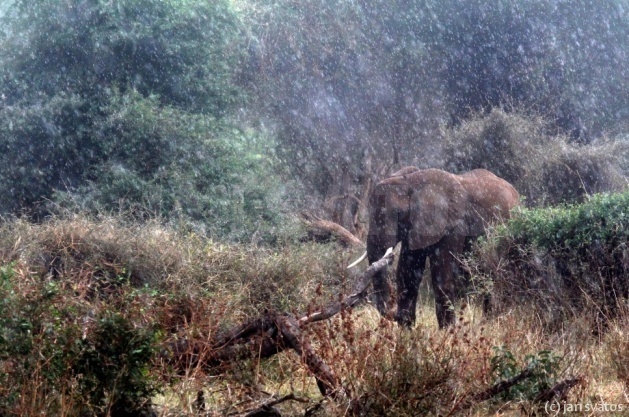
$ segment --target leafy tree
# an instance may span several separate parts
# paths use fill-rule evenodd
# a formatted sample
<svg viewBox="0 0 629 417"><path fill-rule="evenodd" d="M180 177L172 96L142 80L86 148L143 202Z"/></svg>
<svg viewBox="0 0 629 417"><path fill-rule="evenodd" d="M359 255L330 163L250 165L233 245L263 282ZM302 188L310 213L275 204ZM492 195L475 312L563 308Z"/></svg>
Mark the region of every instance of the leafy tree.
<svg viewBox="0 0 629 417"><path fill-rule="evenodd" d="M594 3L587 1L518 1L499 0L494 2L447 0L438 2L427 0L421 5L426 11L419 30L419 36L430 51L431 66L443 80L448 99L450 117L456 121L466 118L478 111L489 111L494 107L513 108L530 108L534 112L554 120L555 127L581 141L588 141L605 129L613 128L629 112L629 90L617 87L628 83L626 44L629 39L629 21L627 17L627 3L608 0Z"/></svg>
<svg viewBox="0 0 629 417"><path fill-rule="evenodd" d="M139 215L146 213L183 218L213 232L233 235L241 226L233 216L243 210L243 195L254 194L263 199L278 190L272 189L262 196L256 183L246 184L243 169L274 179L270 165L261 163L252 147L241 145L251 138L232 126L228 118L237 104L243 103L243 94L233 81L240 58L241 25L229 1L173 0L124 0L113 2L101 0L44 0L35 3L23 0L16 0L6 11L2 21L4 30L0 55L0 85L3 95L0 104L0 191L6 196L0 204L3 213L26 211L39 217L48 213L52 205L40 203L51 198L63 206L75 205L90 210L131 209ZM250 212L251 220L243 219L254 231L259 217L265 215L276 220L276 212Z"/></svg>
<svg viewBox="0 0 629 417"><path fill-rule="evenodd" d="M92 99L102 96L115 87L123 91L136 90L145 96L153 94L160 96L160 103L215 116L223 116L238 95L231 81L236 56L231 49L238 34L237 20L227 1L206 2L195 0L121 0L114 3L102 0L44 0L35 3L24 0L16 0L4 17L5 37L1 59L5 105L39 102L63 92L71 92Z"/></svg>

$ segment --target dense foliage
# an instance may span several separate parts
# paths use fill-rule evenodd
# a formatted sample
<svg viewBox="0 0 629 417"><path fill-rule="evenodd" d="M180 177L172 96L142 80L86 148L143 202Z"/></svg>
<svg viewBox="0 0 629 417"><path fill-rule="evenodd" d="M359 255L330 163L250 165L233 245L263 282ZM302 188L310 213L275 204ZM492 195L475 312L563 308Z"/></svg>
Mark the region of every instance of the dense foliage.
<svg viewBox="0 0 629 417"><path fill-rule="evenodd" d="M424 1L418 8L424 12L418 22L420 37L430 52L429 60L444 82L450 116L455 120L467 117L480 110L488 111L495 107L526 108L551 120L554 127L583 142L588 142L603 131L616 128L629 111L629 94L627 89L616 90L616 86L626 84L628 80L627 55L619 46L629 41L629 25L627 3L610 0L592 2L583 0L575 1L519 1L501 0L492 2L447 0L438 2Z"/></svg>
<svg viewBox="0 0 629 417"><path fill-rule="evenodd" d="M616 315L619 307L629 296L629 283L627 279L627 243L629 235L629 192L617 194L603 194L592 196L586 203L539 209L520 209L506 225L496 229L477 250L480 270L493 280L493 295L500 305L511 305L515 302L535 306L552 322L591 310L603 323Z"/></svg>
<svg viewBox="0 0 629 417"><path fill-rule="evenodd" d="M180 0L159 1L155 0L117 1L114 8L109 1L70 1L46 0L35 3L23 0L15 0L3 18L5 39L2 52L4 105L34 104L54 97L61 93L76 94L94 100L93 107L104 102L96 100L115 87L123 92L135 90L144 96L158 95L160 103L195 112L219 116L224 114L237 96L237 92L230 81L236 57L233 44L238 32L236 17L226 1L207 2Z"/></svg>
<svg viewBox="0 0 629 417"><path fill-rule="evenodd" d="M139 216L160 216L194 223L195 229L237 239L261 229L261 234L276 234L283 206L279 203L284 187L274 174L269 144L262 144L258 134L237 129L226 117L242 99L242 92L232 81L239 58L239 22L228 2L178 1L120 1L113 8L109 2L58 1L36 2L17 1L10 6L3 19L5 30L0 62L0 80L3 96L0 113L0 192L5 196L0 204L2 214L25 212L40 218L56 208L47 199L67 208L96 211L129 210Z"/></svg>

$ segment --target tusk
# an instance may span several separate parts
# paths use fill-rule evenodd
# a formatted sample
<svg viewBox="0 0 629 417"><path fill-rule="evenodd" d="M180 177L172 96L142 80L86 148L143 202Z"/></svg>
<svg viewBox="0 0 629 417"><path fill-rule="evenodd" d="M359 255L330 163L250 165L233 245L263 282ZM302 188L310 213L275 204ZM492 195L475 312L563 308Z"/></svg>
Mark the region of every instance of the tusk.
<svg viewBox="0 0 629 417"><path fill-rule="evenodd" d="M349 269L350 269L354 267L364 260L367 256L367 251L365 251L360 258L355 261L346 268Z"/></svg>
<svg viewBox="0 0 629 417"><path fill-rule="evenodd" d="M347 269L350 269L354 267L364 260L367 256L367 251L366 251L361 255L362 256L348 266ZM393 247L389 247L383 256L383 258L393 252Z"/></svg>

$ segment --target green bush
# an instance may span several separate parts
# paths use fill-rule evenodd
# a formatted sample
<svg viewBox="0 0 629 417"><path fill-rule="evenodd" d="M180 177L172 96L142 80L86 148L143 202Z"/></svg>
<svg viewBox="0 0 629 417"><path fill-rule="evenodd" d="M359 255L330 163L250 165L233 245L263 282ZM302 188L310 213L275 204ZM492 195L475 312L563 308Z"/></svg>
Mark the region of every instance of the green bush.
<svg viewBox="0 0 629 417"><path fill-rule="evenodd" d="M532 354L526 355L524 366L520 367L512 352L505 346L493 347L495 355L490 359L492 372L494 375L496 384L514 378L526 370L532 371L532 375L521 382L502 392L499 396L501 401L521 401L526 400L533 401L538 395L542 394L553 387L557 381L560 368L560 358L551 351L541 351L536 354Z"/></svg>
<svg viewBox="0 0 629 417"><path fill-rule="evenodd" d="M124 313L114 312L120 307L113 304L108 308L84 303L74 295L74 287L67 282L26 278L16 272L16 262L0 267L0 363L5 371L0 378L0 414L30 415L44 409L50 414L91 415L135 415L149 406L151 397L157 392L157 387L148 371L157 347L157 332L149 325L138 326L141 322L139 306L132 293L126 299L131 306Z"/></svg>
<svg viewBox="0 0 629 417"><path fill-rule="evenodd" d="M484 242L476 248L479 270L493 281L493 296L498 305L507 306L519 303L536 306L542 315L552 320L562 319L569 315L579 315L586 311L596 311L599 319L606 319L616 314L618 305L629 297L628 262L627 242L629 238L629 193L595 195L584 203L541 209L517 209L510 221L492 231Z"/></svg>

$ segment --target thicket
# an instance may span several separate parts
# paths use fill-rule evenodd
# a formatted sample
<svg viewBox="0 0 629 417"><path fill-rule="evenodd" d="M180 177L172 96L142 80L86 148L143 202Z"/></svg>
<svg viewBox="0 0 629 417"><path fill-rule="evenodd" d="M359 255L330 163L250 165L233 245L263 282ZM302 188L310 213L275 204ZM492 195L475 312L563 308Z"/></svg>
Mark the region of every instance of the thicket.
<svg viewBox="0 0 629 417"><path fill-rule="evenodd" d="M446 170L458 173L478 168L485 168L510 182L524 198L524 204L528 206L546 206L569 202L579 202L596 193L625 190L627 184L625 167L629 149L626 143L609 139L590 144L577 144L570 141L567 135L550 134L551 126L543 117L528 116L522 113L494 109L488 114L477 114L468 121L455 128L445 129L443 150Z"/></svg>
<svg viewBox="0 0 629 417"><path fill-rule="evenodd" d="M510 306L520 305L537 311L547 324L558 325L568 318L580 316L587 312L598 321L598 325L605 324L623 309L629 296L627 241L629 236L629 192L615 194L601 194L593 196L581 204L533 209L517 209L509 222L493 230L482 244L476 248L477 265L482 276L490 280L490 291L499 312Z"/></svg>
<svg viewBox="0 0 629 417"><path fill-rule="evenodd" d="M29 214L37 219L56 211L55 205L89 211L132 211L138 218L154 216L190 224L197 230L205 230L217 236L239 239L257 232L261 239L270 238L286 222L282 217L285 186L275 174L272 142L254 131L238 128L228 117L238 105L243 105L244 93L233 81L241 55L239 18L227 1L120 1L113 7L106 1L91 2L46 0L41 2L15 1L3 12L3 36L0 57L0 84L3 94L0 109L0 178L0 213Z"/></svg>

